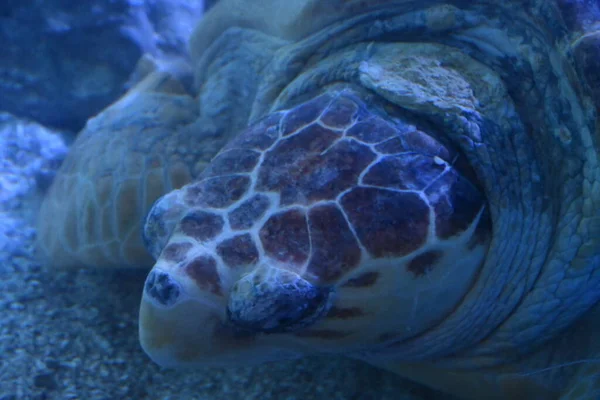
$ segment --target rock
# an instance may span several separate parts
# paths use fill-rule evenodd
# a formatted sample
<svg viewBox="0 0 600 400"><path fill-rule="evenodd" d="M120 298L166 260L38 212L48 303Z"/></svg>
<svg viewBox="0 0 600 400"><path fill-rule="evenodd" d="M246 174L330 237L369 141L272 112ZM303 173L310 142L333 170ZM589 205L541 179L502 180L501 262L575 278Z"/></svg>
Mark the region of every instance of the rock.
<svg viewBox="0 0 600 400"><path fill-rule="evenodd" d="M34 377L34 385L38 388L42 388L48 390L53 390L59 387L58 386L58 385L54 379L53 375L50 373L42 373L35 376Z"/></svg>
<svg viewBox="0 0 600 400"><path fill-rule="evenodd" d="M7 113L0 113L0 262L6 257L18 255L24 251L25 242L31 244L34 234L33 223L37 206L43 193L48 187L67 152L67 147L60 134L35 123L18 119Z"/></svg>
<svg viewBox="0 0 600 400"><path fill-rule="evenodd" d="M50 0L41 2L32 0L5 0L0 3L0 40L2 47L0 62L0 108L22 118L32 119L44 125L75 132L82 128L86 120L114 101L125 92L130 76L142 54L148 53L161 64L181 64L187 57L185 44L195 22L202 14L203 0L92 0L84 2L75 2L68 0Z"/></svg>

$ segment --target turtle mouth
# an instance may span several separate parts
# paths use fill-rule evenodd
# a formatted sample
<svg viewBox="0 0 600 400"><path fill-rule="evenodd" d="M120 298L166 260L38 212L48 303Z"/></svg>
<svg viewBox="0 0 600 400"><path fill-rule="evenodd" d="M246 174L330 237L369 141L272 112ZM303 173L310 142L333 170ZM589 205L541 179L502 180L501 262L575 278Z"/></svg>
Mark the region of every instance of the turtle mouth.
<svg viewBox="0 0 600 400"><path fill-rule="evenodd" d="M333 288L315 286L297 274L280 268L260 266L244 276L234 284L231 290L227 307L227 316L228 322L241 332L254 333L283 333L292 332L304 329L313 324L328 311L332 302Z"/></svg>

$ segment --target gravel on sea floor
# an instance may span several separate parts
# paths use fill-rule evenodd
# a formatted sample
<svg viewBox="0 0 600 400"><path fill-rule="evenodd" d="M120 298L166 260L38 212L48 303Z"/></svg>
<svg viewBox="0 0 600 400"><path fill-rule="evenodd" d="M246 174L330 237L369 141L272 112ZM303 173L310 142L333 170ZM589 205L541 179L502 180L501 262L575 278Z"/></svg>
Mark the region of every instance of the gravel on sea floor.
<svg viewBox="0 0 600 400"><path fill-rule="evenodd" d="M199 399L210 400L233 399L395 399L450 399L391 374L359 362L338 357L324 357L274 363L253 367L216 368L197 370L170 370L157 367L142 351L137 340L137 309L145 275L144 271L53 270L42 267L26 251L10 258L0 269L0 400L35 399Z"/></svg>

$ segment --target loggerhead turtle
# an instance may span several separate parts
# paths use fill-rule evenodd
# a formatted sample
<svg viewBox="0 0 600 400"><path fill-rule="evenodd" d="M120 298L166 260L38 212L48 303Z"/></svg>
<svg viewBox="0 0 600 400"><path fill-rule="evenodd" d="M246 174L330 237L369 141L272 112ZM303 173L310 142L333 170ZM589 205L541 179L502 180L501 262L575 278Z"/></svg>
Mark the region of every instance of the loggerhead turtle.
<svg viewBox="0 0 600 400"><path fill-rule="evenodd" d="M357 358L461 397L477 399L597 399L600 395L600 344L594 339L600 332L600 168L598 164L600 49L597 2L556 0L395 0L267 1L223 0L202 19L191 41L196 89L192 98L165 72L152 73L126 96L90 122L78 138L42 206L39 229L40 251L55 265L149 266L156 260L145 284L140 313L140 340L151 359L165 366L238 365L333 352Z"/></svg>

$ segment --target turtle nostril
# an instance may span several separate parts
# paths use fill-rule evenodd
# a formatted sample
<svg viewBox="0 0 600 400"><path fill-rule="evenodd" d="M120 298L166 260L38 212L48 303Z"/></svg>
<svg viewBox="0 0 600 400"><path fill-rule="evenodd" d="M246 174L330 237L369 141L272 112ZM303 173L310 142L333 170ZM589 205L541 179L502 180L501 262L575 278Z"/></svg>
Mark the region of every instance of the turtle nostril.
<svg viewBox="0 0 600 400"><path fill-rule="evenodd" d="M162 306L167 307L174 305L180 296L181 292L179 284L172 279L169 274L159 271L151 271L148 276L145 283L144 288L146 295L152 299L156 303Z"/></svg>

